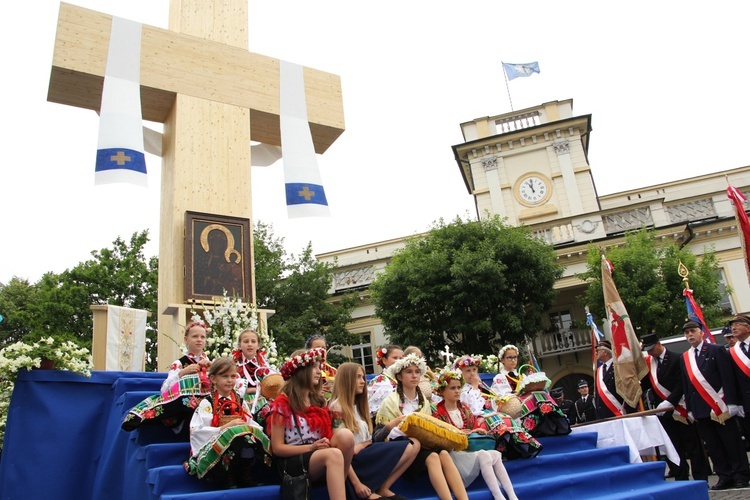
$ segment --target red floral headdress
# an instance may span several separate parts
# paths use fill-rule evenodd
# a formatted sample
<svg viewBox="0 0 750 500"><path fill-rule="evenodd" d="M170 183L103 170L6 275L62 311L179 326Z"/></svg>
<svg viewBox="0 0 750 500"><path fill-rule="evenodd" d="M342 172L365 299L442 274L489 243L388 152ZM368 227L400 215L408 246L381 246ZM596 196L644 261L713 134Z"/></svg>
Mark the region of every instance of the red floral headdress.
<svg viewBox="0 0 750 500"><path fill-rule="evenodd" d="M387 355L388 352L386 347L382 347L377 349L376 354L376 360L377 364L383 368L385 368L385 359Z"/></svg>
<svg viewBox="0 0 750 500"><path fill-rule="evenodd" d="M199 320L195 320L188 323L185 329L185 335L187 335L190 329L195 326L199 326L205 329L206 330L208 330L207 326L204 322Z"/></svg>
<svg viewBox="0 0 750 500"><path fill-rule="evenodd" d="M310 365L316 362L321 363L325 362L326 352L324 348L315 348L309 350L304 353L290 358L282 364L280 371L284 380L289 380L296 371L303 367Z"/></svg>
<svg viewBox="0 0 750 500"><path fill-rule="evenodd" d="M453 368L456 369L466 368L471 366L475 366L479 367L481 364L481 359L477 358L474 358L470 356L463 356L454 362Z"/></svg>

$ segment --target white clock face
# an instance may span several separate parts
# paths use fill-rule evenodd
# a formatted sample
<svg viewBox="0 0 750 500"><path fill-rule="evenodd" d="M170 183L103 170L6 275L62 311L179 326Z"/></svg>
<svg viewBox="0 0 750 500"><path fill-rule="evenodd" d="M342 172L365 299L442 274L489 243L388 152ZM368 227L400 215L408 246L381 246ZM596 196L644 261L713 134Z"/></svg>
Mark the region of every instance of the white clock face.
<svg viewBox="0 0 750 500"><path fill-rule="evenodd" d="M548 186L544 180L537 176L529 176L522 180L518 188L521 199L528 203L533 204L539 203L545 199L546 199L548 192Z"/></svg>

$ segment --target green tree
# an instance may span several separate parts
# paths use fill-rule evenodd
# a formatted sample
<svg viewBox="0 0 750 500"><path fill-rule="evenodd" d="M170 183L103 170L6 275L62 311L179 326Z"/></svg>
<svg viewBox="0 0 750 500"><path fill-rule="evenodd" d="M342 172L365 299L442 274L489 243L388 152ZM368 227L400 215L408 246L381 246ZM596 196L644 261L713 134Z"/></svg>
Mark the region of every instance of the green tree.
<svg viewBox="0 0 750 500"><path fill-rule="evenodd" d="M0 348L11 343L18 341L30 332L30 309L36 299L37 289L35 285L30 284L28 280L17 277L13 277L7 284L0 286L0 314L5 318L0 324Z"/></svg>
<svg viewBox="0 0 750 500"><path fill-rule="evenodd" d="M92 252L92 258L58 274L52 272L44 274L37 283L29 286L28 281L15 278L0 291L0 313L7 317L0 325L3 343L19 340L23 337L36 338L49 335L71 338L86 348L91 346L93 323L90 306L94 304L109 304L144 309L153 313L148 321L147 337L153 346L156 338L158 261L156 257L146 259L142 249L148 241L148 231L132 234L128 242L118 237L111 247ZM148 367L156 368L152 362Z"/></svg>
<svg viewBox="0 0 750 500"><path fill-rule="evenodd" d="M528 228L507 226L498 216L480 221L465 221L458 218L449 223L439 220L425 236L408 241L405 247L395 254L383 273L379 274L370 287L377 314L382 320L392 342L402 345L417 345L431 360L446 343L455 352L470 354L495 354L504 343L521 341L542 329L542 315L553 303L556 294L552 285L563 274L552 247L531 236Z"/></svg>
<svg viewBox="0 0 750 500"><path fill-rule="evenodd" d="M359 337L348 332L346 326L351 320L351 315L356 299L353 295L345 295L330 301L329 291L332 283L332 272L334 265L317 261L312 254L312 248L309 244L299 256L288 256L283 247L283 239L274 237L271 226L259 222L254 228L254 245L257 306L261 308L276 310L269 320L269 328L275 338L280 354L287 355L304 345L306 339L315 334L325 335L329 346L338 345L343 346L357 343Z"/></svg>
<svg viewBox="0 0 750 500"><path fill-rule="evenodd" d="M689 284L709 326L716 326L720 323L723 312L720 307L721 296L719 287L720 281L718 261L713 251L705 252L699 260L687 247L681 248L673 243L660 244L653 230L643 229L626 234L624 245L611 249L606 256L614 266L613 277L619 293L638 336L653 332L662 337L681 333L681 327L687 316L685 301L683 296L684 284L678 272L679 262L683 263L689 271ZM595 246L590 245L586 272L578 276L590 283L580 300L589 307L595 319L600 322L605 316L601 277L601 254Z"/></svg>

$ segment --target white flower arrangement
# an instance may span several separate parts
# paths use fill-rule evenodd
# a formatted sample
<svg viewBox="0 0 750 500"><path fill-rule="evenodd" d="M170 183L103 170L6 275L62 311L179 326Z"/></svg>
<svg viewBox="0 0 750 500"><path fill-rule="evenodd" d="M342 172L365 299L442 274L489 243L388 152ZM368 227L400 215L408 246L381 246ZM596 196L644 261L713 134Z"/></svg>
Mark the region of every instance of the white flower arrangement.
<svg viewBox="0 0 750 500"><path fill-rule="evenodd" d="M18 373L22 370L28 370L41 367L43 360L49 360L54 362L54 369L71 371L90 378L93 365L91 354L88 349L81 347L71 340L63 340L50 337L46 337L30 343L20 341L0 349L0 448L4 438L7 417L11 396Z"/></svg>
<svg viewBox="0 0 750 500"><path fill-rule="evenodd" d="M254 304L243 303L241 299L234 297L228 297L225 290L223 297L211 307L206 307L201 318L195 311L191 311L192 315L191 321L204 321L208 328L206 344L204 351L209 358L213 360L222 357L232 357L232 351L237 348L237 340L240 333L248 329L256 331L260 337L261 351L267 362L273 367L278 367L278 353L275 341L268 331L266 325L259 326L257 309Z"/></svg>

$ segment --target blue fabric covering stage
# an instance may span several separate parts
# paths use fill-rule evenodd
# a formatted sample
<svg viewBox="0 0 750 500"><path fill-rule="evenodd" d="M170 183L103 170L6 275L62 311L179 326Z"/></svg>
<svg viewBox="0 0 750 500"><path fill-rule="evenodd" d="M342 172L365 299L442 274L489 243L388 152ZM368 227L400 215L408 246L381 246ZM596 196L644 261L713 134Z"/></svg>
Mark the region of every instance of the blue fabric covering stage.
<svg viewBox="0 0 750 500"><path fill-rule="evenodd" d="M180 463L190 454L187 438L161 426L144 426L130 433L121 430L120 424L128 410L147 396L157 392L165 374L155 373L94 372L90 379L65 372L36 370L20 374L11 402L4 445L0 462L0 499L143 500L238 499L250 496L255 500L279 500L278 480L265 469L258 468L259 479L267 485L252 488L211 491L211 485L187 475ZM505 462L520 499L627 498L655 498L708 499L706 482L665 482L663 462L629 464L627 447L597 449L595 433L541 439L545 448L537 458ZM400 479L392 489L410 499L436 499L425 476L414 483ZM489 492L480 477L469 488L470 499L491 499ZM313 490L313 499L327 499L324 487Z"/></svg>

